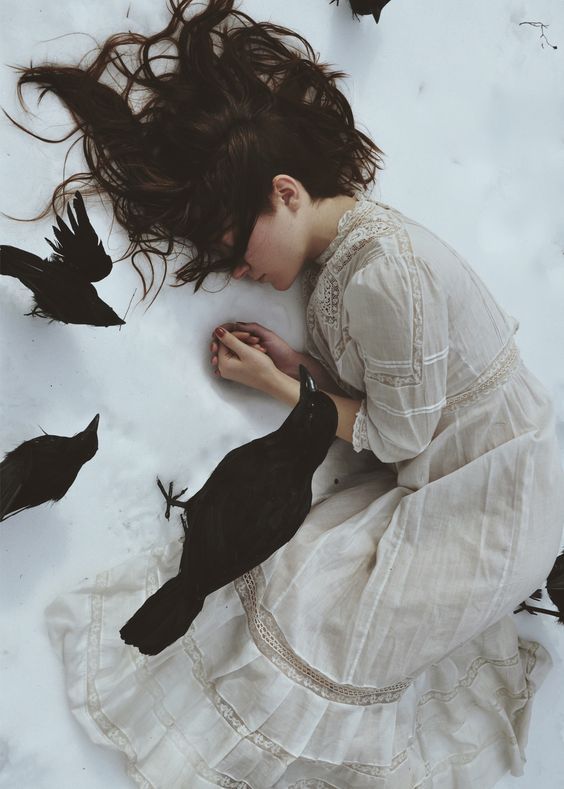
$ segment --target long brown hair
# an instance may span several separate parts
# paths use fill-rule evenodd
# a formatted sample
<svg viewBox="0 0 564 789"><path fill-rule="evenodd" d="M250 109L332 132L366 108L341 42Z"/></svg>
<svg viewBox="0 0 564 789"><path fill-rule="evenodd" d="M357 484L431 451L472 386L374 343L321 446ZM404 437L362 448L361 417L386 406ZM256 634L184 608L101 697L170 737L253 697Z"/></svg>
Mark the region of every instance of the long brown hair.
<svg viewBox="0 0 564 789"><path fill-rule="evenodd" d="M169 0L171 19L164 29L150 37L129 32L112 35L100 48L89 66L44 65L18 69L18 97L23 107L22 85L35 82L41 89L39 101L48 90L57 95L68 108L76 124L64 141L79 131L89 172L73 174L55 189L50 203L37 220L64 203L68 183L87 185L86 194L101 191L109 194L118 222L128 231L130 243L124 257L133 253L132 262L142 279L144 299L155 280L150 253L160 254L164 262L163 283L166 275L166 258L177 243L191 243L197 254L175 272L177 284L196 282L196 292L210 272L231 272L243 257L258 215L271 213L272 178L282 172L300 181L314 202L341 194L353 195L357 187L370 185L382 165L382 152L367 135L355 128L352 109L335 81L349 75L319 63L309 42L295 31L270 23L256 21L243 12L233 10L234 0L210 0L202 12L188 16L192 0ZM219 243L227 228L233 228L234 246L226 258ZM142 252L152 268L149 287L134 258ZM23 131L45 140L14 121Z"/></svg>

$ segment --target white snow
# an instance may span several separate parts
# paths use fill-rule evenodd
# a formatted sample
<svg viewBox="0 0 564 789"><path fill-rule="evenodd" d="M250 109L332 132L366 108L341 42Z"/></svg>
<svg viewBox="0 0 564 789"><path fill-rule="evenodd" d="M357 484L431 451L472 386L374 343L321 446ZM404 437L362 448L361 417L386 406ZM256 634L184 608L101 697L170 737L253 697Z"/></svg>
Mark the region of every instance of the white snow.
<svg viewBox="0 0 564 789"><path fill-rule="evenodd" d="M92 575L175 535L179 527L165 520L155 475L197 491L227 450L278 427L289 407L211 374L208 347L213 326L228 320L255 320L278 331L296 348L303 346L304 320L299 284L284 293L250 282L209 281L195 296L191 287L164 288L152 307L132 306L123 329L63 325L26 317L32 295L14 279L0 280L2 347L0 453L42 432L73 435L100 412L99 452L82 470L63 501L23 512L0 525L2 635L0 643L0 788L87 789L132 787L120 755L91 744L67 708L61 666L48 641L43 612L52 599ZM390 0L377 27L370 16L354 22L345 0L338 7L327 0L240 0L239 7L257 19L269 19L303 33L323 60L352 75L341 87L352 103L357 121L388 155L374 195L431 228L466 257L504 307L521 322L517 340L526 363L552 394L559 417L559 433L564 449L564 106L562 95L564 44L564 4L559 0ZM2 51L1 104L8 112L45 136L64 136L70 119L57 100L47 97L37 109L35 88L24 91L34 115L24 116L15 99L16 74L7 66L55 61L72 63L109 34L128 29L147 33L162 29L168 17L164 0L102 0L96 4L76 0L3 2L0 11ZM535 697L524 777L504 777L498 789L563 789L564 630L552 618L521 613L515 617L521 634L541 642L551 654L555 665ZM47 145L24 134L2 116L2 189L0 212L31 218L42 209L61 177L67 144ZM22 224L0 215L0 243L20 246L43 256L50 251L42 238L51 235L52 218ZM121 316L135 291L134 306L140 294L138 277L125 259L97 289ZM89 199L87 209L108 250L117 258L127 246L126 235L99 200ZM67 174L82 167L79 146L68 159ZM525 22L544 22L547 39L559 49L542 46L541 29Z"/></svg>

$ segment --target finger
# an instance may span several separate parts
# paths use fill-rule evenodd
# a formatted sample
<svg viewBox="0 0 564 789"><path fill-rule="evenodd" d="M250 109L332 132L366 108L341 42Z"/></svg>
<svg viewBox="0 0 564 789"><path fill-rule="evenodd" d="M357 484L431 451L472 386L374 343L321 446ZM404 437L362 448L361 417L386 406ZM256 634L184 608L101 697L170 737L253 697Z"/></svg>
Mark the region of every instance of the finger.
<svg viewBox="0 0 564 789"><path fill-rule="evenodd" d="M221 327L217 327L215 332L221 342L221 344L238 356L247 354L249 350L246 344L233 334L227 331Z"/></svg>
<svg viewBox="0 0 564 789"><path fill-rule="evenodd" d="M246 340L250 334L249 332L245 331L238 331L227 329L227 331L229 331L236 336L243 340ZM227 328L224 325L223 328ZM215 333L213 336L215 337ZM214 341L217 342L217 340Z"/></svg>
<svg viewBox="0 0 564 789"><path fill-rule="evenodd" d="M247 330L256 335L260 337L263 337L270 333L269 329L256 322L241 322L239 321L235 323L235 328Z"/></svg>
<svg viewBox="0 0 564 789"><path fill-rule="evenodd" d="M236 328L236 324L233 322L226 322L218 325L218 326L222 327L228 331L233 332ZM215 330L213 330L212 333L212 338L215 338Z"/></svg>
<svg viewBox="0 0 564 789"><path fill-rule="evenodd" d="M248 322L238 321L233 324L237 327L243 327L247 330L253 331L256 329L265 329L267 328L256 322Z"/></svg>

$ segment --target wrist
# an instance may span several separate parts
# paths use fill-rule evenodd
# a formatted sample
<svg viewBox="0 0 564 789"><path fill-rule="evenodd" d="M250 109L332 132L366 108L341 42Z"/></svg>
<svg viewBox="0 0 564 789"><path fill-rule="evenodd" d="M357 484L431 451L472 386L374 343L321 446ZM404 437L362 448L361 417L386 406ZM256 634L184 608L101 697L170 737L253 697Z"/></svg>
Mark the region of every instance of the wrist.
<svg viewBox="0 0 564 789"><path fill-rule="evenodd" d="M293 407L298 403L300 395L300 382L289 375L277 369L261 386L261 391Z"/></svg>

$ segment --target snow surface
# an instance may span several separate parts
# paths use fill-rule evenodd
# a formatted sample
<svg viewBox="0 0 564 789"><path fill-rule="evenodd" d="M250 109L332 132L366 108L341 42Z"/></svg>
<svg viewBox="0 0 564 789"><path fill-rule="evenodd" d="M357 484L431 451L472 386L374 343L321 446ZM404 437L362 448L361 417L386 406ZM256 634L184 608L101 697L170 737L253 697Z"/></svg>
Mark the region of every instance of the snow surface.
<svg viewBox="0 0 564 789"><path fill-rule="evenodd" d="M24 317L31 304L30 292L12 278L0 281L2 361L0 449L4 452L41 432L74 435L100 412L100 448L60 503L23 512L0 526L2 633L0 645L0 787L48 789L132 788L121 755L91 744L67 708L61 665L48 642L43 610L57 596L100 571L175 535L177 526L165 521L155 474L197 490L229 449L276 428L288 412L287 406L211 374L208 348L212 327L225 320L255 320L269 326L300 349L304 334L303 306L298 283L285 293L251 282L211 281L195 296L191 286L164 289L150 310L139 304L139 280L126 259L97 289L121 316L137 291L123 329L70 326ZM564 104L563 100L564 10L563 0L391 0L376 27L370 16L355 22L345 0L338 6L325 0L242 0L238 7L259 19L270 19L305 34L323 60L352 75L342 86L352 104L358 122L387 154L387 166L373 195L431 228L466 257L504 307L521 322L517 337L524 361L553 394L564 448L564 221ZM76 0L4 2L0 5L2 107L46 136L64 136L70 119L55 99L47 97L37 110L35 89L26 89L29 106L38 116L23 116L15 100L15 74L7 65L53 60L72 63L110 33L128 29L148 33L162 28L168 17L164 0ZM519 632L544 644L555 664L535 698L524 777L504 777L498 788L562 789L564 785L564 632L551 617L517 615ZM67 144L49 145L33 140L2 117L2 191L0 211L29 218L43 208L61 176ZM42 237L51 235L52 217L26 225L1 216L1 243L21 246L42 256L49 251ZM108 250L116 257L126 248L126 235L100 200L90 199L87 209ZM69 159L67 175L82 166L78 145ZM551 48L529 22L543 22Z"/></svg>

